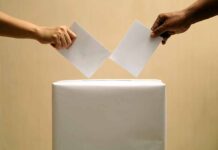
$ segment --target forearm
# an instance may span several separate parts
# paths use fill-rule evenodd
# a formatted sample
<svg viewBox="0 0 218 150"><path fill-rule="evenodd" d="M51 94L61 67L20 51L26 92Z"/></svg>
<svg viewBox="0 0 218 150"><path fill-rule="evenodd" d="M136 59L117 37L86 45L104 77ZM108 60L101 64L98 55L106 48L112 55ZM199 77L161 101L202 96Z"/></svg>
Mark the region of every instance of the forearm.
<svg viewBox="0 0 218 150"><path fill-rule="evenodd" d="M37 34L38 26L35 25L26 21L25 21L18 19L15 18L1 12L0 13L0 34L1 36L5 36L19 38L26 38L37 39Z"/></svg>
<svg viewBox="0 0 218 150"><path fill-rule="evenodd" d="M218 15L218 0L199 0L197 1L190 6L188 8L184 9L185 14L186 12L187 17L190 22L190 24L191 24L207 19L212 17Z"/></svg>

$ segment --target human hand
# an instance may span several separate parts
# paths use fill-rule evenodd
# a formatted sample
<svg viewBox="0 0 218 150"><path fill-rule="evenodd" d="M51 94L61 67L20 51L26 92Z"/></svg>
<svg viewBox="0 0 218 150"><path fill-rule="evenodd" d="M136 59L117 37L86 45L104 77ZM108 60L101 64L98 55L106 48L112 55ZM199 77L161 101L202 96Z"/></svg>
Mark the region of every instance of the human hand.
<svg viewBox="0 0 218 150"><path fill-rule="evenodd" d="M164 13L159 15L156 20L151 29L152 30L151 37L155 37L159 36L163 37L162 44L165 44L168 38L172 35L185 32L187 30L188 30L191 25L191 22L187 16L185 12L186 11L177 11L179 12Z"/></svg>
<svg viewBox="0 0 218 150"><path fill-rule="evenodd" d="M45 44L50 44L57 49L65 48L69 48L73 43L76 39L76 34L69 29L68 27L64 26L61 26L57 27L39 27L37 31L37 39L40 43Z"/></svg>

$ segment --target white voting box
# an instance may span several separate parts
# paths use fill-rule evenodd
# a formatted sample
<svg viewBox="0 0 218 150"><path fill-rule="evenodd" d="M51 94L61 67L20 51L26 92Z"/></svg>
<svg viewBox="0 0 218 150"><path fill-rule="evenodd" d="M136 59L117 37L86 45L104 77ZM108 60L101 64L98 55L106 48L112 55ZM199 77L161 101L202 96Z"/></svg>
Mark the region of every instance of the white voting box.
<svg viewBox="0 0 218 150"><path fill-rule="evenodd" d="M165 85L159 80L66 80L53 83L53 150L164 150L165 144L165 117L166 113L165 106Z"/></svg>

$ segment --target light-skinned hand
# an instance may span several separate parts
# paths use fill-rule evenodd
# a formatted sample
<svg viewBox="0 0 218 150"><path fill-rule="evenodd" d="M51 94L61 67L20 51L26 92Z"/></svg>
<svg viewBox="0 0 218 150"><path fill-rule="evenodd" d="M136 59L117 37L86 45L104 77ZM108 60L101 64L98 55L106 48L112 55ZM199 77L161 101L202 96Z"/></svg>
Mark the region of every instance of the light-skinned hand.
<svg viewBox="0 0 218 150"><path fill-rule="evenodd" d="M39 27L37 31L37 40L41 43L46 44L50 44L57 49L68 48L71 46L76 39L76 34L70 30L67 26L60 26L56 27Z"/></svg>

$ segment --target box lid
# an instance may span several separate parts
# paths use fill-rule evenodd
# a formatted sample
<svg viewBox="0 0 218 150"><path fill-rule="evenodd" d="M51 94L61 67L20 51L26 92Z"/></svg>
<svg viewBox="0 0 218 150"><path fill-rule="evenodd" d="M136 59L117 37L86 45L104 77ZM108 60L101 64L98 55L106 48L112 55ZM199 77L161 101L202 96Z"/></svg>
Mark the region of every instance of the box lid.
<svg viewBox="0 0 218 150"><path fill-rule="evenodd" d="M83 80L63 80L55 82L53 82L53 85L56 86L165 86L165 85L161 80L155 79L87 79Z"/></svg>

